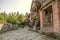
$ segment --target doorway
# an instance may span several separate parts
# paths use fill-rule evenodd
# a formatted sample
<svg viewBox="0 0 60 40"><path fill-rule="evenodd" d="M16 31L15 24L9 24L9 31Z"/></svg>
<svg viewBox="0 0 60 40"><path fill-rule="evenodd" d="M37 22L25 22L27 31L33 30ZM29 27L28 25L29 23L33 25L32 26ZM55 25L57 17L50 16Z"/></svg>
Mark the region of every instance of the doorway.
<svg viewBox="0 0 60 40"><path fill-rule="evenodd" d="M52 10L52 6L50 6L46 9L45 9L46 21L46 25L45 23L46 27L53 27L53 15Z"/></svg>
<svg viewBox="0 0 60 40"><path fill-rule="evenodd" d="M45 12L45 26L43 30L45 32L53 32L53 27L54 29L53 24L53 15L52 10L52 6L50 6L44 10Z"/></svg>

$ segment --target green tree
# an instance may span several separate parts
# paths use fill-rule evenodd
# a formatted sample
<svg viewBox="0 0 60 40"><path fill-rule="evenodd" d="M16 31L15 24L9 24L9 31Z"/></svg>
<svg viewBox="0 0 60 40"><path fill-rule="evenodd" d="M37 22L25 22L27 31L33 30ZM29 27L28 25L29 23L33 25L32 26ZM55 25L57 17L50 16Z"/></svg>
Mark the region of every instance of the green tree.
<svg viewBox="0 0 60 40"><path fill-rule="evenodd" d="M0 15L0 23L6 23L7 15L5 12L1 12Z"/></svg>

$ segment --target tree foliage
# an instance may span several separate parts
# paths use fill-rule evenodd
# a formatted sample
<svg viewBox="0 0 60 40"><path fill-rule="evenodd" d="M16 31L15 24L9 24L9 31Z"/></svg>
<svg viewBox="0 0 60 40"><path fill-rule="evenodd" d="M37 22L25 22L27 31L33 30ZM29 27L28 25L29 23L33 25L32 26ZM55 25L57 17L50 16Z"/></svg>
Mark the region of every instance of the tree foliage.
<svg viewBox="0 0 60 40"><path fill-rule="evenodd" d="M20 14L18 13L20 12L15 13L17 12L6 14L8 13L2 12L0 14L0 23L5 23L3 24L7 23L16 24L20 24L24 23L25 19L26 19L25 16L26 15Z"/></svg>

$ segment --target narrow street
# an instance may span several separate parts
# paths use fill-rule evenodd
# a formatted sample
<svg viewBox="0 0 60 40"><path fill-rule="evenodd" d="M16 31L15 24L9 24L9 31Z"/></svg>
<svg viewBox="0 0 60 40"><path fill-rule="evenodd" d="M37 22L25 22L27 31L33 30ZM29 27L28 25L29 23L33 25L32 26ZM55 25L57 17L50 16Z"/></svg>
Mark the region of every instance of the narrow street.
<svg viewBox="0 0 60 40"><path fill-rule="evenodd" d="M44 35L38 34L40 33L33 32L28 30L28 27L25 27L25 28L12 31L7 32L2 34L0 34L0 40L56 40L51 38L50 38Z"/></svg>

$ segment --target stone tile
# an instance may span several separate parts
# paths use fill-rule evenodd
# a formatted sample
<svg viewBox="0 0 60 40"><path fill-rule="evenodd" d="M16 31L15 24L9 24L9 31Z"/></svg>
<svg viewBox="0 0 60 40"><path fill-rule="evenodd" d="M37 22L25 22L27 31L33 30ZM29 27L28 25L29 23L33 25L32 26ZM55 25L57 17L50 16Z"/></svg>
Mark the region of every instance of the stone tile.
<svg viewBox="0 0 60 40"><path fill-rule="evenodd" d="M33 32L28 30L28 27L25 27L25 28L12 31L7 32L2 34L0 34L0 40L56 40L51 38L50 38L44 35L39 34L35 32Z"/></svg>

